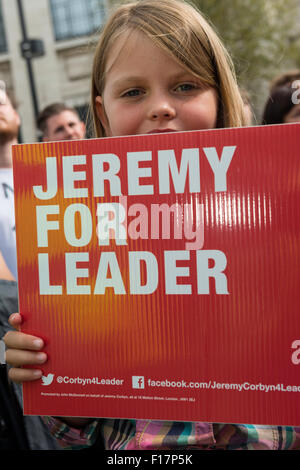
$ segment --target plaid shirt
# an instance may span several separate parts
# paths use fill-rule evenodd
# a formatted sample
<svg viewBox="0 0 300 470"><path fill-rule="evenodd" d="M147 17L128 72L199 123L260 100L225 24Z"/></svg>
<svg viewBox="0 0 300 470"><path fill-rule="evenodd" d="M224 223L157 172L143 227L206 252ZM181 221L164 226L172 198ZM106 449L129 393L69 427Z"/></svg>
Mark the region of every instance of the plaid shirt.
<svg viewBox="0 0 300 470"><path fill-rule="evenodd" d="M70 428L60 420L50 417L44 417L53 435L63 448L74 450L93 445L100 431L102 436L105 450L189 450L196 449L203 450L207 449L240 450L300 450L300 427L292 427L249 425L218 424L194 422L175 422L140 420L136 421L111 419L96 419L92 421L83 429Z"/></svg>

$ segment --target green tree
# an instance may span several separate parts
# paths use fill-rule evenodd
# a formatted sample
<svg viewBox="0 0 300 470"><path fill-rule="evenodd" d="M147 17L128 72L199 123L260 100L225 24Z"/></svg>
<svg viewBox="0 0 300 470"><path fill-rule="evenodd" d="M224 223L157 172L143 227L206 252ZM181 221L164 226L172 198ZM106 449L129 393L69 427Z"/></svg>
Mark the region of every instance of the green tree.
<svg viewBox="0 0 300 470"><path fill-rule="evenodd" d="M268 91L268 83L276 76L290 68L294 68L298 65L299 57L299 36L300 30L299 25L297 30L297 21L300 17L300 9L298 0L191 0L215 27L232 56L236 69L239 82L250 94L256 111L260 112Z"/></svg>

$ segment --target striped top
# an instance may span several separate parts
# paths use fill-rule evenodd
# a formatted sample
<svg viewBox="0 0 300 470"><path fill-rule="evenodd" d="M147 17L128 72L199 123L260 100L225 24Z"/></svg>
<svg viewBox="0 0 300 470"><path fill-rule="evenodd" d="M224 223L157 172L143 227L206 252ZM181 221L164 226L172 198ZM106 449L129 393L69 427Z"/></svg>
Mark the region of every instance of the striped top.
<svg viewBox="0 0 300 470"><path fill-rule="evenodd" d="M254 425L242 425L190 422L179 422L140 420L97 419L93 420L83 429L71 428L61 421L52 417L44 417L51 432L63 448L72 450L79 449L93 445L100 433L106 450L188 450L197 449L201 450L210 449L245 450L300 450L300 427L289 427Z"/></svg>

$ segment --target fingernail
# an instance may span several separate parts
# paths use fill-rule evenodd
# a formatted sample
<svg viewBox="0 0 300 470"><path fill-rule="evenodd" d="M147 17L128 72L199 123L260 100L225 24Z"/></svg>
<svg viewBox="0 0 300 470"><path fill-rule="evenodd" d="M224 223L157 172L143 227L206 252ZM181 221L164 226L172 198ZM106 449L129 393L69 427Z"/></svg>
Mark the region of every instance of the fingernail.
<svg viewBox="0 0 300 470"><path fill-rule="evenodd" d="M40 362L44 362L46 360L47 356L45 353L41 352L42 353L37 353L37 355L36 356L38 361Z"/></svg>
<svg viewBox="0 0 300 470"><path fill-rule="evenodd" d="M34 370L32 371L34 376L37 377L41 377L42 375L42 371L40 370Z"/></svg>
<svg viewBox="0 0 300 470"><path fill-rule="evenodd" d="M35 346L38 350L39 349L43 347L43 341L39 339L37 339L33 341L34 348Z"/></svg>

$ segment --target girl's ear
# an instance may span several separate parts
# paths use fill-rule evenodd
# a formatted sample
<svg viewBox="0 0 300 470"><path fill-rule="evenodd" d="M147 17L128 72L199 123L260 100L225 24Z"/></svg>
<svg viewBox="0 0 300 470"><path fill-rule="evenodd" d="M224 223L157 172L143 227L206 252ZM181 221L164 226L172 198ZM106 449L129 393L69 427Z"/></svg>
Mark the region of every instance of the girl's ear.
<svg viewBox="0 0 300 470"><path fill-rule="evenodd" d="M97 97L96 95L95 102L96 110L98 118L102 125L105 131L106 136L110 136L110 129L108 121L104 107L103 100L102 96L98 95Z"/></svg>

